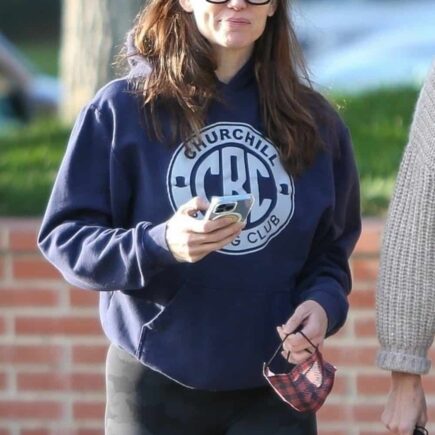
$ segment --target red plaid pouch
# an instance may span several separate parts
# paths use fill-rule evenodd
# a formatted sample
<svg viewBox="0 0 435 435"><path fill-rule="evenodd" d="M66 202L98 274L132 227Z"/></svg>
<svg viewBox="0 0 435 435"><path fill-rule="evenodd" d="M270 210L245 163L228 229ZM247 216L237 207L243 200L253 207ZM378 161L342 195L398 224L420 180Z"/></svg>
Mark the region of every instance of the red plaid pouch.
<svg viewBox="0 0 435 435"><path fill-rule="evenodd" d="M285 340L290 334L286 336L268 363L264 363L263 368L263 375L281 399L297 411L302 412L315 412L322 406L333 386L335 377L336 368L332 365L324 360L318 348L307 338L305 334L299 331L304 337L315 349L311 356L301 363L294 366L288 373L276 374L271 371L269 366L280 351Z"/></svg>

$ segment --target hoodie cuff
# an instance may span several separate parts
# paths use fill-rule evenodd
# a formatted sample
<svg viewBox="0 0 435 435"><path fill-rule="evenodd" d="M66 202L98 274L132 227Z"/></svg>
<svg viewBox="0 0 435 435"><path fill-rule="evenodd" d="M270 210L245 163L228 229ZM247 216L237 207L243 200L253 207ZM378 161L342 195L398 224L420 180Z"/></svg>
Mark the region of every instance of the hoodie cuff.
<svg viewBox="0 0 435 435"><path fill-rule="evenodd" d="M163 222L146 230L144 236L144 240L143 240L145 248L153 257L157 266L161 266L173 264L177 264L177 261L170 250L167 243L166 238L166 233L167 223Z"/></svg>
<svg viewBox="0 0 435 435"><path fill-rule="evenodd" d="M348 307L348 303L346 298L338 296L335 292L324 290L326 289L319 289L317 290L312 290L304 296L303 300L312 300L318 303L325 311L327 316L328 322L326 337L330 336L337 332L344 324L347 316Z"/></svg>
<svg viewBox="0 0 435 435"><path fill-rule="evenodd" d="M425 374L429 372L432 363L425 357L417 356L410 354L391 351L381 350L377 353L376 363L379 368L392 371L416 374Z"/></svg>

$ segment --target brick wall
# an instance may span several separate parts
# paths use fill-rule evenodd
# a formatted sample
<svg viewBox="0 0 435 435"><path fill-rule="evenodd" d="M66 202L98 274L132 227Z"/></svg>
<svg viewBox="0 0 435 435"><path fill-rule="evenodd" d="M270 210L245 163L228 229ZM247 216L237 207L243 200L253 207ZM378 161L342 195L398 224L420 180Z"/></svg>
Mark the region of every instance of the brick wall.
<svg viewBox="0 0 435 435"><path fill-rule="evenodd" d="M0 435L102 435L104 408L104 360L108 342L101 332L97 311L97 293L73 288L61 279L59 273L36 252L35 241L39 220L0 220ZM324 356L338 367L337 378L333 393L319 413L319 435L374 435L386 433L379 421L389 382L388 374L377 369L373 364L377 346L374 321L374 289L378 266L378 256L382 222L366 220L362 237L352 258L354 288L351 298L351 310L347 324L338 335L328 340ZM428 397L429 416L432 422L431 430L435 431L435 374L432 369L432 374L424 378ZM435 361L435 351L431 355Z"/></svg>

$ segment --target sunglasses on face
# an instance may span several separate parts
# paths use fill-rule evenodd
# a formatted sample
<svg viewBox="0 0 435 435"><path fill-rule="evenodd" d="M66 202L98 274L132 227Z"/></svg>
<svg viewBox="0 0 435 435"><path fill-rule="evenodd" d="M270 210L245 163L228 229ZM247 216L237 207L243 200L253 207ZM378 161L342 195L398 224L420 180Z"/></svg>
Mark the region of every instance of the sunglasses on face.
<svg viewBox="0 0 435 435"><path fill-rule="evenodd" d="M271 2L271 0L245 0L248 4L255 5L263 5L267 4ZM223 4L228 2L230 0L206 0L207 2L215 4Z"/></svg>

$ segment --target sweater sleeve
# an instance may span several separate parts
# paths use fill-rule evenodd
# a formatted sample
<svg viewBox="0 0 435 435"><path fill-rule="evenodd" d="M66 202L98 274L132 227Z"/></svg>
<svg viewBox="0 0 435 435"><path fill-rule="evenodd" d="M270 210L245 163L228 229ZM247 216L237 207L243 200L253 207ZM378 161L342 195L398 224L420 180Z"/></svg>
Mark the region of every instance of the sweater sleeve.
<svg viewBox="0 0 435 435"><path fill-rule="evenodd" d="M422 90L416 109L408 143L400 167L385 227L381 257L381 263L377 289L377 332L381 347L377 357L378 366L384 369L419 374L427 373L431 367L427 354L435 333L435 142L435 63L431 73Z"/></svg>
<svg viewBox="0 0 435 435"><path fill-rule="evenodd" d="M165 222L154 225L150 222L140 222L133 228L117 228L113 226L112 189L124 189L121 196L126 198L126 208L128 195L127 178L122 166L113 149L113 131L110 113L102 114L99 109L91 105L82 110L72 131L66 152L56 179L38 237L38 245L43 254L54 266L58 268L68 282L79 287L100 290L133 290L143 288L147 283L150 277L166 265L176 262L168 248L165 239ZM119 176L114 177L115 171Z"/></svg>
<svg viewBox="0 0 435 435"><path fill-rule="evenodd" d="M313 240L308 260L298 278L298 303L308 300L315 300L325 309L328 319L327 336L335 333L345 322L348 310L348 302L347 297L351 289L351 276L348 261L352 251L360 235L361 229L359 181L349 131L344 125L340 122L339 153L334 158L333 171L335 200L334 207L326 211L318 230Z"/></svg>

